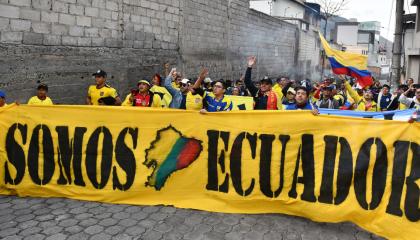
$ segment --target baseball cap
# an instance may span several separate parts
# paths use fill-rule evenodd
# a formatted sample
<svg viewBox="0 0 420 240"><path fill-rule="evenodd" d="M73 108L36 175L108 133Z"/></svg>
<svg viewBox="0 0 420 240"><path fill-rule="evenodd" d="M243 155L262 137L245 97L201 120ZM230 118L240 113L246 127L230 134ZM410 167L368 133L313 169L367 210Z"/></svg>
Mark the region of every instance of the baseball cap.
<svg viewBox="0 0 420 240"><path fill-rule="evenodd" d="M47 91L48 91L48 85L43 83L42 83L38 85L37 90L43 89Z"/></svg>
<svg viewBox="0 0 420 240"><path fill-rule="evenodd" d="M334 88L331 86L326 86L322 87L323 92L324 90L328 91L332 91Z"/></svg>
<svg viewBox="0 0 420 240"><path fill-rule="evenodd" d="M181 82L182 84L186 84L190 82L190 80L188 79L182 79Z"/></svg>
<svg viewBox="0 0 420 240"><path fill-rule="evenodd" d="M264 82L271 84L272 84L272 80L267 76L264 77L264 78L260 80L261 83Z"/></svg>
<svg viewBox="0 0 420 240"><path fill-rule="evenodd" d="M288 94L289 92L295 95L296 93L296 91L291 87L289 87L289 89L287 91Z"/></svg>
<svg viewBox="0 0 420 240"><path fill-rule="evenodd" d="M213 81L212 82L211 78L205 78L204 81L204 83L212 83Z"/></svg>
<svg viewBox="0 0 420 240"><path fill-rule="evenodd" d="M140 83L144 83L150 86L150 85L149 81L145 80L139 80L137 84L138 86Z"/></svg>
<svg viewBox="0 0 420 240"><path fill-rule="evenodd" d="M98 69L100 70L97 70L94 74L93 72L92 76L96 76L105 77L107 76L107 73L105 71Z"/></svg>
<svg viewBox="0 0 420 240"><path fill-rule="evenodd" d="M6 96L5 92L4 92L0 90L0 96L1 98L5 98Z"/></svg>

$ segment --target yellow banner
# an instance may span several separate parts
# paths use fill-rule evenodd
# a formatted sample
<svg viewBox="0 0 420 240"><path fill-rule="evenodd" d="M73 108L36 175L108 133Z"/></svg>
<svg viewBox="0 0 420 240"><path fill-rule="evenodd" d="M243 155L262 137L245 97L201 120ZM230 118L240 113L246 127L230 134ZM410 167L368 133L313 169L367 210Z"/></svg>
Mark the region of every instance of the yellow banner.
<svg viewBox="0 0 420 240"><path fill-rule="evenodd" d="M238 111L202 115L191 111L144 109L124 107L56 106L49 107L34 106L8 106L0 109L0 194L10 195L48 197L63 197L93 201L127 204L152 205L163 204L179 207L231 213L282 213L306 217L316 221L333 222L350 221L378 235L392 239L416 239L420 234L419 184L420 172L420 124L368 119L357 119L328 116L314 116L305 111Z"/></svg>
<svg viewBox="0 0 420 240"><path fill-rule="evenodd" d="M233 104L233 110L253 110L253 106L254 104L253 99L252 97L240 96L228 96L231 100Z"/></svg>

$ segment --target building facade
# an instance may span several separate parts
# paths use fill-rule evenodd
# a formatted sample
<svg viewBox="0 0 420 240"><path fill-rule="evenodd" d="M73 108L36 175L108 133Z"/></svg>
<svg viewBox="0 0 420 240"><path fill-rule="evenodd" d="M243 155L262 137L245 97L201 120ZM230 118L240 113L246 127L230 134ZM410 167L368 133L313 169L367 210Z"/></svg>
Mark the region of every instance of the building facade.
<svg viewBox="0 0 420 240"><path fill-rule="evenodd" d="M410 14L404 16L404 36L403 41L404 45L403 49L404 53L403 58L403 75L404 79L413 78L415 83L420 83L420 0L413 0L411 3L412 6L417 6L417 10L416 14Z"/></svg>

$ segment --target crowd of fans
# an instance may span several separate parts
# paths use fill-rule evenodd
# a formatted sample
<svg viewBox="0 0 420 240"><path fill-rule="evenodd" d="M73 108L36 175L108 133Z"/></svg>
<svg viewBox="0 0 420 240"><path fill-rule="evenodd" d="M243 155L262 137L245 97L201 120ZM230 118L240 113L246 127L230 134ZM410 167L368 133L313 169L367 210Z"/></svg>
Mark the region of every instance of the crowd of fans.
<svg viewBox="0 0 420 240"><path fill-rule="evenodd" d="M203 68L195 81L186 78L175 68L170 69L169 63L165 65L165 78L156 73L151 80L140 80L127 96L122 100L115 89L106 83L107 74L104 70L99 70L93 74L96 84L90 86L87 92L86 105L107 105L182 109L191 110L197 110L203 113L207 112L230 111L233 107L233 102L229 96L253 96L254 110L311 110L314 114L318 114L318 109L336 109L375 112L395 110L414 109L420 110L420 84L414 84L414 80L410 78L391 92L391 87L385 84L381 85L379 81L375 81L373 85L367 88L360 88L354 80L343 75L327 78L322 82L316 83L306 79L302 81L292 80L285 76L279 78L274 81L267 76L257 82L252 81L252 70L256 64L257 58L252 56L247 59L247 69L242 78L234 82L221 80L212 81L208 76L208 70ZM37 95L30 98L27 105L52 105L53 101L48 96L48 85L40 84L37 88ZM0 107L6 106L6 94L0 90Z"/></svg>

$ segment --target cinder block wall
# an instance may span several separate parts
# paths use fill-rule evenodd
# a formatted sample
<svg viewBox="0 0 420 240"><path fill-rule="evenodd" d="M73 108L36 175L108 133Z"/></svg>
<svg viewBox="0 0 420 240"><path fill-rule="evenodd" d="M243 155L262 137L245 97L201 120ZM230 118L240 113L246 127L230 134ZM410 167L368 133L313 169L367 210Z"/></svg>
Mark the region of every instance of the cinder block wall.
<svg viewBox="0 0 420 240"><path fill-rule="evenodd" d="M51 97L58 103L65 104L84 103L88 85L94 82L90 74L99 68L103 69L109 73L109 82L124 96L140 77L148 79L156 72L163 73L163 63L169 62L179 68L187 78L195 78L201 66L209 67L211 78L238 79L245 69L245 58L249 55L257 55L259 64L253 77L258 78L268 75L275 77L280 74L290 73L294 76L302 77L309 71L305 68L317 66L317 62L313 61L308 65L306 60L313 59L319 53L315 52L310 56L297 58L299 42L297 36L299 31L295 26L250 9L248 0L48 0L0 0L0 89L6 90L9 100L19 100L24 102L35 93L34 89L39 81L49 84ZM307 64L299 64L302 70L296 70L299 61Z"/></svg>

